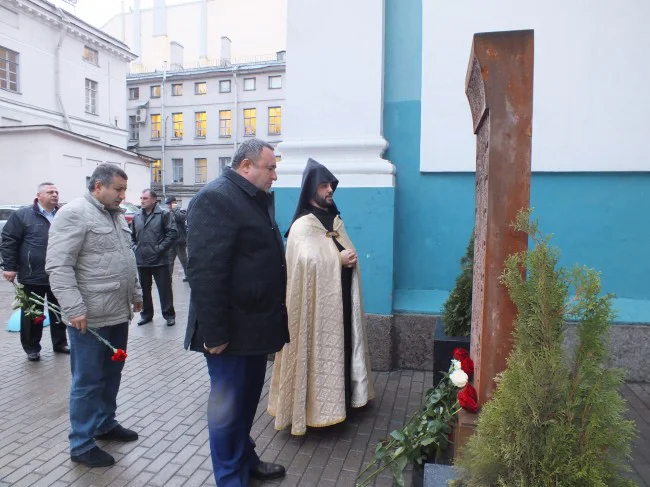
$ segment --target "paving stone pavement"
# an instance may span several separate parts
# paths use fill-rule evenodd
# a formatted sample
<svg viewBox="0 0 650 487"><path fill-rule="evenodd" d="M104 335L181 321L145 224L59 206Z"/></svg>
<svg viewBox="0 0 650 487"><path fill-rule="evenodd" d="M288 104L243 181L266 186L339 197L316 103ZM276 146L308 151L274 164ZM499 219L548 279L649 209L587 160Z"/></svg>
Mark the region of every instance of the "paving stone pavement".
<svg viewBox="0 0 650 487"><path fill-rule="evenodd" d="M130 328L129 349L118 401L118 419L127 427L137 430L141 436L137 442L124 444L100 442L117 460L111 468L89 469L70 462L68 448L68 399L70 382L69 359L67 355L53 354L48 329L44 331L40 363L28 362L20 346L18 334L5 331L14 289L7 282L0 283L0 487L7 486L214 486L205 414L208 389L208 374L202 355L183 350L182 346L187 308L188 288L177 268L174 280L175 305L178 319L175 327L166 327L158 309L154 323L140 327L133 323ZM359 471L371 458L377 441L402 424L421 402L422 394L432 383L432 373L406 370L374 374L377 397L369 406L358 411L344 424L322 429L310 429L304 437L292 437L287 431L275 432L271 418L266 412L270 366L252 432L262 459L281 463L287 467L287 477L281 481L267 482L263 486L352 486ZM623 392L630 405L630 414L639 427L640 435L635 444L632 478L640 485L650 485L650 384L627 384ZM374 485L387 487L392 484L389 474L385 472Z"/></svg>

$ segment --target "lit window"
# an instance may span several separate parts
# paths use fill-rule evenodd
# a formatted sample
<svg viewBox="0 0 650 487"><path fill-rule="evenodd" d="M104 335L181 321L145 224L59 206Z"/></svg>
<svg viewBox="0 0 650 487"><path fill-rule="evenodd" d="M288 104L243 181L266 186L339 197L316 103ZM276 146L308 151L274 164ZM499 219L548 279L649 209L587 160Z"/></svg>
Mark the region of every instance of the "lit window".
<svg viewBox="0 0 650 487"><path fill-rule="evenodd" d="M254 136L256 133L256 108L251 108L249 109L244 109L244 129L245 127L244 134L246 136Z"/></svg>
<svg viewBox="0 0 650 487"><path fill-rule="evenodd" d="M172 181L174 183L183 183L183 159L172 159L172 170L173 168Z"/></svg>
<svg viewBox="0 0 650 487"><path fill-rule="evenodd" d="M281 133L281 107L269 107L268 112L269 117L269 121L268 134L271 135L277 135Z"/></svg>
<svg viewBox="0 0 650 487"><path fill-rule="evenodd" d="M151 90L150 95L151 98L160 98L161 96L161 85L155 85L150 87Z"/></svg>
<svg viewBox="0 0 650 487"><path fill-rule="evenodd" d="M154 114L151 115L151 139L159 139L161 136L161 115L159 114L152 115Z"/></svg>
<svg viewBox="0 0 650 487"><path fill-rule="evenodd" d="M207 83L205 82L198 82L196 83L195 84L195 94L206 94L207 92Z"/></svg>
<svg viewBox="0 0 650 487"><path fill-rule="evenodd" d="M85 81L85 112L92 114L97 114L97 82L87 79Z"/></svg>
<svg viewBox="0 0 650 487"><path fill-rule="evenodd" d="M206 112L195 112L195 137L200 138L205 138L207 133L207 119Z"/></svg>
<svg viewBox="0 0 650 487"><path fill-rule="evenodd" d="M282 158L282 156L280 155L275 155L275 159L276 163L280 162Z"/></svg>
<svg viewBox="0 0 650 487"><path fill-rule="evenodd" d="M231 137L231 110L220 110L219 113L219 137Z"/></svg>
<svg viewBox="0 0 650 487"><path fill-rule="evenodd" d="M281 89L282 87L282 77L280 76L269 76L269 89Z"/></svg>
<svg viewBox="0 0 650 487"><path fill-rule="evenodd" d="M219 83L219 92L222 93L227 93L231 92L231 80L221 80Z"/></svg>
<svg viewBox="0 0 650 487"><path fill-rule="evenodd" d="M84 46L83 60L92 64L97 65L98 65L98 51L91 48L87 46Z"/></svg>
<svg viewBox="0 0 650 487"><path fill-rule="evenodd" d="M138 100L139 98L139 87L135 87L133 88L129 88L129 99L132 100Z"/></svg>
<svg viewBox="0 0 650 487"><path fill-rule="evenodd" d="M152 164L151 169L151 179L153 183L161 183L162 181L162 171L161 160L157 160Z"/></svg>
<svg viewBox="0 0 650 487"><path fill-rule="evenodd" d="M183 113L172 113L173 129L173 138L183 138Z"/></svg>
<svg viewBox="0 0 650 487"><path fill-rule="evenodd" d="M15 52L0 46L0 88L18 93L18 62L19 54Z"/></svg>
<svg viewBox="0 0 650 487"><path fill-rule="evenodd" d="M207 182L207 158L196 158L195 161L195 183L199 184Z"/></svg>
<svg viewBox="0 0 650 487"><path fill-rule="evenodd" d="M172 84L172 96L181 96L183 93L183 84Z"/></svg>
<svg viewBox="0 0 650 487"><path fill-rule="evenodd" d="M245 78L244 81L244 88L243 86L244 91L251 91L255 90L256 86L256 78Z"/></svg>
<svg viewBox="0 0 650 487"><path fill-rule="evenodd" d="M129 138L131 141L135 141L139 140L139 129L136 116L129 116Z"/></svg>

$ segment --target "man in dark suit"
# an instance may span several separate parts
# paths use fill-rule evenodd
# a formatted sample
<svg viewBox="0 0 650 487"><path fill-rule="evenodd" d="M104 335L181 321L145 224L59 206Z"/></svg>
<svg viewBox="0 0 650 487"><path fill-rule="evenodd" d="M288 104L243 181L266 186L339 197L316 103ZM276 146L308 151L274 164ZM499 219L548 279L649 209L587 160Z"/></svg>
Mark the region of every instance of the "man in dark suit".
<svg viewBox="0 0 650 487"><path fill-rule="evenodd" d="M274 201L270 189L276 178L276 162L272 146L258 139L248 139L239 146L232 160L232 168L225 168L222 175L205 186L191 201L187 215L188 245L187 276L191 290L190 306L185 347L205 354L211 382L208 410L208 424L215 481L221 487L247 487L250 477L267 480L284 476L285 470L283 466L260 461L250 433L264 381L267 354L279 351L289 339L285 302L286 286L286 268L283 243L275 218Z"/></svg>

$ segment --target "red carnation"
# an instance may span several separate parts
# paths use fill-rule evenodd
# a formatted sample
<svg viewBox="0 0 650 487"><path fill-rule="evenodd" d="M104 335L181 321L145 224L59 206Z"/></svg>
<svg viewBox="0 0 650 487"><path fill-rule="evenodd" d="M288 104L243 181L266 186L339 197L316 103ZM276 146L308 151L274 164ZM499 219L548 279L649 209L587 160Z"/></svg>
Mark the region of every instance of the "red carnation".
<svg viewBox="0 0 650 487"><path fill-rule="evenodd" d="M455 348L453 351L453 357L454 359L462 362L463 359L469 358L469 353L466 349L462 348Z"/></svg>
<svg viewBox="0 0 650 487"><path fill-rule="evenodd" d="M36 325L42 325L44 322L46 318L47 317L43 314L41 314L33 319L33 324Z"/></svg>
<svg viewBox="0 0 650 487"><path fill-rule="evenodd" d="M474 369L474 365L473 361L470 357L466 357L460 361L460 365L462 370L469 376L473 375Z"/></svg>
<svg viewBox="0 0 650 487"><path fill-rule="evenodd" d="M118 362L123 362L125 361L127 357L127 353L122 349L117 349L114 353L112 357L112 360Z"/></svg>
<svg viewBox="0 0 650 487"><path fill-rule="evenodd" d="M458 394L458 400L461 407L466 410L472 413L477 413L479 408L478 403L478 399L476 390L468 383Z"/></svg>

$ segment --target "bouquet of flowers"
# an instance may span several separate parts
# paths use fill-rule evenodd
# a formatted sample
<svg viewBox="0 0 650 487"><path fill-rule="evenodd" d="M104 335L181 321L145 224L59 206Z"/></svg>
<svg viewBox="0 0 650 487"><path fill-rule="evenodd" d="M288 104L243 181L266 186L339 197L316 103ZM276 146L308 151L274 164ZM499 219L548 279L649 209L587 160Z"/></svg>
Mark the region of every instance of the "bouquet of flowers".
<svg viewBox="0 0 650 487"><path fill-rule="evenodd" d="M403 471L409 463L421 464L427 459L438 458L451 442L452 425L456 420L456 416L462 408L474 413L478 412L477 392L469 382L469 377L474 373L474 363L465 349L455 348L449 370L437 386L427 391L423 404L401 429L392 431L389 436L377 444L374 460L358 475L356 487L365 487L371 484L383 470L390 467L396 484L404 486Z"/></svg>

